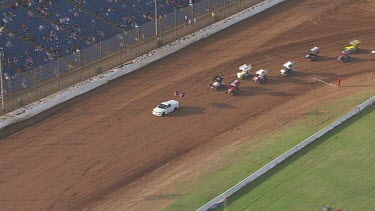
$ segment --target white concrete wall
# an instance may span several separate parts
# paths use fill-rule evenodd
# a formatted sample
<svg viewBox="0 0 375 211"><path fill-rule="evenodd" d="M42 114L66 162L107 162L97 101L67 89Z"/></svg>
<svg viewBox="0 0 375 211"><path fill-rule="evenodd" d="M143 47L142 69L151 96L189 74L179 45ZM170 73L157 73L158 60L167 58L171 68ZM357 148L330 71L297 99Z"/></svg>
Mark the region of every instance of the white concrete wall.
<svg viewBox="0 0 375 211"><path fill-rule="evenodd" d="M110 81L147 65L179 50L187 46L207 37L232 25L267 9L285 0L265 0L265 1L216 23L182 38L176 41L137 58L132 61L92 78L75 85L28 105L14 111L8 113L0 117L0 130L7 126L25 120L77 96L89 91Z"/></svg>
<svg viewBox="0 0 375 211"><path fill-rule="evenodd" d="M282 162L306 146L322 136L330 131L337 126L344 122L348 119L357 114L363 110L367 107L371 105L375 105L375 96L374 96L351 111L345 115L329 125L300 143L281 155L254 173L226 191L215 198L197 210L200 211L204 211L210 209L214 205L225 200L226 198L230 196L236 192L240 189L256 179L264 174L273 168L278 164Z"/></svg>

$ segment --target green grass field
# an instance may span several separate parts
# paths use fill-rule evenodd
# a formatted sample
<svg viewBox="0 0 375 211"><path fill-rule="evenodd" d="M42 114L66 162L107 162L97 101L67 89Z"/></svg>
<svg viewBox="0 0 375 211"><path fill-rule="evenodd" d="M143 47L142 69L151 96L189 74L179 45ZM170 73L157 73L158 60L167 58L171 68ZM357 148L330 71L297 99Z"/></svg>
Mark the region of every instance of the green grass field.
<svg viewBox="0 0 375 211"><path fill-rule="evenodd" d="M292 122L265 137L260 140L251 140L243 144L239 145L237 150L222 157L223 158L207 165L207 169L203 169L199 176L198 180L192 181L183 181L176 185L174 194L181 196L165 210L195 210L251 174L286 151L343 115L367 99L374 95L374 92L365 92L363 93L356 93L356 95L339 100L334 103L322 103L322 106L318 109L310 111L301 119L296 122ZM242 202L250 200L246 196L241 197L237 196L236 200L232 201L229 200L229 210L248 209L253 211L253 207L249 207L250 204ZM260 200L260 196L255 189L248 193L252 197L257 196L254 201ZM313 210L317 210L320 205L326 204L330 201L317 203ZM327 158L334 154L339 153L334 151L321 157ZM256 180L257 184L262 183ZM259 184L256 188L261 188Z"/></svg>
<svg viewBox="0 0 375 211"><path fill-rule="evenodd" d="M375 210L375 108L370 108L349 120L313 143L262 177L252 183L227 200L228 205L227 210L318 210L322 205L326 205L339 208L343 210Z"/></svg>

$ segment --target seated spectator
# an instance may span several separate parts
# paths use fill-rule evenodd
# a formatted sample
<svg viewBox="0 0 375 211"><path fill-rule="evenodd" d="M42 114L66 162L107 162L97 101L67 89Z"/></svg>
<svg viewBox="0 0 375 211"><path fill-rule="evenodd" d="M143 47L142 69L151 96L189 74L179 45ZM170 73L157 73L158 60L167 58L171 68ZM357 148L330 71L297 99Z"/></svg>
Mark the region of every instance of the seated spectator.
<svg viewBox="0 0 375 211"><path fill-rule="evenodd" d="M33 13L30 11L28 11L27 15L27 19L31 19L33 17Z"/></svg>
<svg viewBox="0 0 375 211"><path fill-rule="evenodd" d="M14 9L18 8L18 3L17 2L13 2L11 5L12 9Z"/></svg>

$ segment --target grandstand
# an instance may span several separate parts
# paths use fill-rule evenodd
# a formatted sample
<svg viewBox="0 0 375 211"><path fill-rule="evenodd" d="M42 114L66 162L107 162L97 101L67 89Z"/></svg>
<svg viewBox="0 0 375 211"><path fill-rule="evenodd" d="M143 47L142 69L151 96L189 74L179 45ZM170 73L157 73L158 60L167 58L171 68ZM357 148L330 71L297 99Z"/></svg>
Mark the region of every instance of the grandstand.
<svg viewBox="0 0 375 211"><path fill-rule="evenodd" d="M177 25L174 20L186 21L184 14L191 13L193 8L189 6L161 17L162 23L177 26L167 31L160 31L163 46L155 50L155 21L151 20L112 37L89 43L78 30L76 39L82 40L86 46L79 51L73 49L64 56L62 49L57 59L43 63L43 75L38 74L39 83L35 83L33 76L36 68L21 72L32 86L5 97L5 106L18 103L18 99L38 101L2 116L5 128L0 133L1 172L0 199L0 210L194 210L237 183L349 110L366 96L373 96L375 88L374 55L368 50L374 47L374 3L320 0L285 1L271 8L272 0L248 8L255 0L222 0L225 4L219 12L205 9L205 5L220 2L213 0L205 0L194 5L194 12L205 11L204 15L196 15L197 22ZM225 94L225 90L215 92L208 89L212 76L219 74L225 76L226 84L236 76L236 69L244 63L251 63L255 69L265 68L269 69L269 83L261 85L244 80L241 86L241 95L234 98ZM352 64L343 64L336 60L340 48L353 38L362 40L363 47ZM285 205L287 196L304 196L300 191L302 184L281 195L264 188L254 192L255 197L252 204L265 200L264 206L270 206L264 198L277 199ZM181 102L181 109L165 118L156 118L151 113L152 109L161 102L172 98ZM318 63L306 61L303 57L313 45L323 48L322 58ZM280 66L289 59L297 62L296 71L292 77L279 76ZM324 158L338 155L347 156L338 148L325 147L328 151L312 157ZM122 28L97 14L86 12L116 30ZM336 187L329 184L318 184L315 176L310 184L321 194L319 187ZM302 177L315 170L309 161L296 166L307 168ZM82 63L82 68L75 68L59 76L66 66ZM368 153L358 153L365 169L369 158ZM171 95L176 89L187 94L182 100ZM283 181L289 178L284 176L280 183L273 183L272 190L284 188ZM323 200L314 200L313 210L328 202L322 196ZM118 51L122 38L132 45ZM139 41L139 33L149 32L152 37ZM332 146L341 145L353 146L337 138ZM333 184L341 188L347 185L334 177ZM356 203L367 203L366 197L358 195ZM338 75L342 76L342 87L335 86ZM15 120L22 120L42 111L31 119L13 124ZM341 191L334 188L331 196L341 196ZM347 187L348 193L359 193L357 188ZM41 95L63 90L41 100ZM34 47L32 43L17 35L18 39ZM223 16L228 18L205 28ZM333 165L348 171L354 170L345 166ZM88 80L90 72L99 75ZM231 206L232 201L226 200L223 204ZM100 58L85 64L85 60ZM189 47L175 51L193 42ZM42 46L39 53L47 52ZM327 168L330 173L335 176L335 172ZM171 43L174 38L183 38ZM277 210L286 210L274 205ZM45 21L52 21L39 15Z"/></svg>
<svg viewBox="0 0 375 211"><path fill-rule="evenodd" d="M139 26L155 20L155 5L154 0L143 1L137 0L111 0L95 1L73 0L27 0L23 1L1 1L2 5L1 12L0 43L1 47L0 51L4 53L3 62L3 72L4 78L13 81L12 91L16 91L32 85L35 78L40 81L56 76L80 65L81 61L91 62L99 59L99 53L88 53L80 55L80 49L92 49L91 52L98 52L101 47L99 43L117 36L121 38L121 41L108 45L106 50L118 49L122 46L128 46L136 42L138 38L130 33L126 32ZM157 0L157 12L159 17L164 17L175 10L183 8L189 5L189 0ZM155 28L146 27L140 33L144 39L155 35ZM59 65L59 72L46 71L53 61L63 57ZM5 87L6 91L10 87Z"/></svg>

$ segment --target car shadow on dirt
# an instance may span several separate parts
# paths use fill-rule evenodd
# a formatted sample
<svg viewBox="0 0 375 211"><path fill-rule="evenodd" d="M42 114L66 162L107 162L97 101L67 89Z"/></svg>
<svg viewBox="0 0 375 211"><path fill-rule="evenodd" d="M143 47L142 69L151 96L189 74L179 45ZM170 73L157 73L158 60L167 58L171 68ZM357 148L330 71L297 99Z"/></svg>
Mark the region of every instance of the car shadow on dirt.
<svg viewBox="0 0 375 211"><path fill-rule="evenodd" d="M309 62L310 64L322 62L329 61L333 61L337 60L337 58L340 52L338 50L337 57L329 56L319 56L319 59L317 61L313 61Z"/></svg>
<svg viewBox="0 0 375 211"><path fill-rule="evenodd" d="M354 54L371 54L372 50L370 49L361 48Z"/></svg>
<svg viewBox="0 0 375 211"><path fill-rule="evenodd" d="M361 58L355 55L352 57L352 62L348 64L352 64L352 65L357 63L366 62L374 62L375 60L375 56L374 54L374 58Z"/></svg>
<svg viewBox="0 0 375 211"><path fill-rule="evenodd" d="M179 117L195 115L202 114L205 112L205 108L200 107L196 106L184 106L182 104L178 110L167 115L167 117Z"/></svg>
<svg viewBox="0 0 375 211"><path fill-rule="evenodd" d="M270 77L269 81L265 84L262 84L266 87L269 86L273 86L281 84L289 83L300 84L306 84L307 82L307 77L308 77L312 74L308 73L304 73L296 72L294 74L287 76L276 76Z"/></svg>
<svg viewBox="0 0 375 211"><path fill-rule="evenodd" d="M245 87L241 88L241 96L251 96L259 94L264 94L272 96L289 96L294 95L294 94L283 92L278 91L272 88L268 88L265 86L259 86L255 87Z"/></svg>
<svg viewBox="0 0 375 211"><path fill-rule="evenodd" d="M311 78L316 78L326 80L336 79L340 74L333 72L299 72L290 78L293 78L291 79L298 80L303 83L307 83Z"/></svg>
<svg viewBox="0 0 375 211"><path fill-rule="evenodd" d="M256 94L259 89L258 87L254 88L256 87L241 87L240 90L240 94L237 96L252 96ZM236 97L235 95L234 97Z"/></svg>

